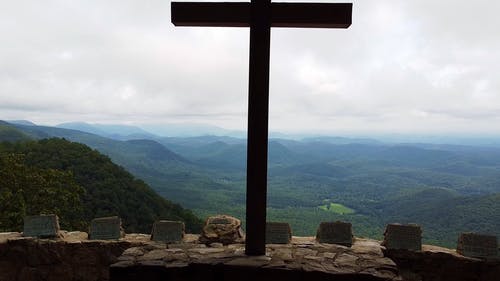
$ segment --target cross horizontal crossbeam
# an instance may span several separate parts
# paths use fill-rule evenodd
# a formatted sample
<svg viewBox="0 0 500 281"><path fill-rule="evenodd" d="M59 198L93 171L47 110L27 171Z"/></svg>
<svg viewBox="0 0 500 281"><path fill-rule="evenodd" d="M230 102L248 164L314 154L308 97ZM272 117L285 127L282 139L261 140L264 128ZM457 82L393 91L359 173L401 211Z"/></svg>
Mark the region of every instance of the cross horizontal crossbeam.
<svg viewBox="0 0 500 281"><path fill-rule="evenodd" d="M249 27L250 31L249 95L248 104L248 124L247 169L246 184L247 188L246 209L246 218L247 232L244 252L248 255L265 255L265 240L267 192L268 124L269 100L269 79L270 35L271 27L345 28L351 26L352 8L352 3L274 3L270 0L251 0L251 2L224 3L188 2L171 2L171 19L173 24L179 26Z"/></svg>
<svg viewBox="0 0 500 281"><path fill-rule="evenodd" d="M352 3L271 3L271 15L270 19L271 27L317 28L347 28L351 25L352 19ZM216 3L202 2L172 2L172 23L177 26L202 26L225 27L249 27L251 14L250 9L250 3L246 2L234 2L228 3L220 2Z"/></svg>

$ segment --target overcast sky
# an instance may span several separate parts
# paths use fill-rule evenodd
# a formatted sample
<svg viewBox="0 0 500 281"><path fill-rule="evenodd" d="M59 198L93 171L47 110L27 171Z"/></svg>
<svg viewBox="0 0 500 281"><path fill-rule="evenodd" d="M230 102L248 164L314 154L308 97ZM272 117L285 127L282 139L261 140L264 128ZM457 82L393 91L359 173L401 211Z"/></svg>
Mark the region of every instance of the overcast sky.
<svg viewBox="0 0 500 281"><path fill-rule="evenodd" d="M55 124L71 121L136 124L151 123L205 123L231 129L246 130L249 32L246 28L174 27L170 22L170 0L133 1L121 0L42 1L0 0L0 119L27 119L40 124ZM291 132L305 131L328 132L470 133L498 133L500 125L500 1L471 0L354 0L352 26L348 29L272 29L271 50L270 129L274 131Z"/></svg>

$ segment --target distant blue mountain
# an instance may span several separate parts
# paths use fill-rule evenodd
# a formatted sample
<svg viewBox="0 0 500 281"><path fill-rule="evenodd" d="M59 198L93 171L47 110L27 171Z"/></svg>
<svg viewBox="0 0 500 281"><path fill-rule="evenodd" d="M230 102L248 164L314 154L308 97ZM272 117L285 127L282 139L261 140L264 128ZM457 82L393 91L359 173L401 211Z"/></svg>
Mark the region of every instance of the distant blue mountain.
<svg viewBox="0 0 500 281"><path fill-rule="evenodd" d="M16 125L21 125L32 126L36 126L36 124L28 120L6 120L5 122Z"/></svg>
<svg viewBox="0 0 500 281"><path fill-rule="evenodd" d="M334 144L371 144L369 145L383 144L379 141L374 139L366 138L349 138L345 137L325 136L320 136L316 137L311 137L303 138L302 141L307 142L320 142Z"/></svg>
<svg viewBox="0 0 500 281"><path fill-rule="evenodd" d="M146 124L141 126L142 128L155 134L160 136L167 137L189 137L209 135L222 136L234 137L239 138L246 138L247 132L239 130L230 130L211 125L201 124L184 123L182 124Z"/></svg>
<svg viewBox="0 0 500 281"><path fill-rule="evenodd" d="M83 122L70 122L68 123L63 123L56 126L56 127L68 129L77 130L94 134L111 138L116 139L122 139L122 140L143 138L151 138L155 136L153 134L140 128L136 126L125 125L109 124L91 124Z"/></svg>
<svg viewBox="0 0 500 281"><path fill-rule="evenodd" d="M156 139L162 137L186 137L209 136L220 136L240 138L246 138L246 132L242 131L225 129L214 126L202 124L146 124L137 126L114 124L94 124L83 122L68 122L57 125L56 127L77 130L111 138L120 140L141 139ZM23 126L27 124L19 124Z"/></svg>
<svg viewBox="0 0 500 281"><path fill-rule="evenodd" d="M500 148L494 147L421 143L416 144L406 143L380 142L369 138L323 137L297 139L271 138L269 142L268 159L268 202L270 219L289 221L297 235L312 235L320 222L330 220L344 220L352 222L358 235L380 239L385 225L390 222L411 222L421 224L425 230L426 236L424 241L450 246L455 245L458 233L464 231L475 231L495 234L500 232ZM201 215L221 213L244 217L246 152L246 138L209 135L190 137L162 137L150 134L143 137L144 132L131 130L106 130L92 124L78 124L79 130L27 125L8 125L0 123L0 140L12 141L29 137L34 139L56 137L84 143L108 155L112 160L152 186L158 193L196 211ZM329 203L341 204L355 210L355 214L340 214L319 208ZM127 136L115 134L115 139L85 132L80 130L97 132L101 134L118 133L132 133Z"/></svg>
<svg viewBox="0 0 500 281"><path fill-rule="evenodd" d="M84 122L67 122L69 123L64 123L57 125L56 126L56 127L66 129L76 130L89 133L100 135L102 136L105 132L101 130L94 126Z"/></svg>

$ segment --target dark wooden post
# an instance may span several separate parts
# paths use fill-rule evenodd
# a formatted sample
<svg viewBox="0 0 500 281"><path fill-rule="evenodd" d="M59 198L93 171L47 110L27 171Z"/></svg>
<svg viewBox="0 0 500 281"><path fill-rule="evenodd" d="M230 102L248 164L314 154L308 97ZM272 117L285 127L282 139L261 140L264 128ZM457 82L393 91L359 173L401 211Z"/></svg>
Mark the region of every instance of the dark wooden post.
<svg viewBox="0 0 500 281"><path fill-rule="evenodd" d="M245 250L247 255L265 255L265 231L266 223L267 179L268 135L269 77L270 37L270 24L271 0L252 0L251 6L250 25L249 93L248 108L247 168L246 189L246 224L253 226L246 229L246 239Z"/></svg>
<svg viewBox="0 0 500 281"><path fill-rule="evenodd" d="M348 28L351 24L352 3L271 3L271 0L251 0L251 3L243 2L218 3L202 2L172 2L172 22L178 26L217 26L250 27L249 91L248 110L247 169L246 232L246 255L265 255L265 239L267 188L268 129L269 89L270 31L270 27Z"/></svg>

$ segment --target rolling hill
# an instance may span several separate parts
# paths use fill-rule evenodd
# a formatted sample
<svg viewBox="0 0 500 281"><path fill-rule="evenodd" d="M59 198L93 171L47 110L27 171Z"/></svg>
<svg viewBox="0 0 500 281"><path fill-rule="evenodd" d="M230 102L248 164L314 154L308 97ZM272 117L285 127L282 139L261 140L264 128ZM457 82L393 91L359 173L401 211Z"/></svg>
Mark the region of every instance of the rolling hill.
<svg viewBox="0 0 500 281"><path fill-rule="evenodd" d="M160 219L181 220L185 222L187 230L193 232L200 232L202 221L195 216L190 211L159 196L143 181L136 178L121 167L116 165L107 157L85 145L61 139L52 138L35 141L25 142L16 144L4 143L0 146L0 154L5 155L23 155L24 165L41 169L50 169L71 173L76 183L84 189L84 194L80 197L83 207L83 212L81 220L87 222L96 217L118 215L122 218L126 232L135 232L150 233L153 221Z"/></svg>
<svg viewBox="0 0 500 281"><path fill-rule="evenodd" d="M0 121L0 141L14 142L19 141L29 140L30 138L28 135L18 130L13 127L8 123L3 121Z"/></svg>
<svg viewBox="0 0 500 281"><path fill-rule="evenodd" d="M473 231L500 234L500 227L496 222L500 213L500 149L492 146L484 147L438 144L384 143L368 139L326 138L313 138L301 140L271 139L269 145L268 220L289 221L296 235L313 235L319 223L326 220L345 220L353 223L356 235L381 238L385 224L389 222L414 222L424 226L424 241L452 247L459 231ZM24 134L38 137L57 136L84 143L102 152L150 185L159 194L195 211L200 217L224 212L244 219L245 205L245 179L246 149L245 140L222 136L203 136L184 138L168 138L152 137L148 139L120 141L78 131L58 128L16 125ZM353 210L348 212L334 212L323 206L335 206L335 210Z"/></svg>
<svg viewBox="0 0 500 281"><path fill-rule="evenodd" d="M63 138L71 141L85 144L110 157L113 162L124 167L135 176L144 180L156 191L166 198L176 198L175 201L189 208L195 206L199 201L203 203L210 200L210 196L205 195L206 190L212 190L231 189L220 181L219 173L214 173L197 165L153 140L138 140L120 141L89 133L75 130L44 126L30 126L13 124L11 127L33 139L54 138Z"/></svg>

